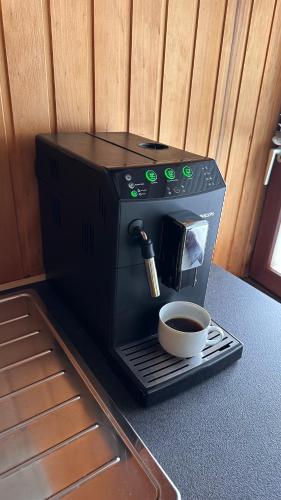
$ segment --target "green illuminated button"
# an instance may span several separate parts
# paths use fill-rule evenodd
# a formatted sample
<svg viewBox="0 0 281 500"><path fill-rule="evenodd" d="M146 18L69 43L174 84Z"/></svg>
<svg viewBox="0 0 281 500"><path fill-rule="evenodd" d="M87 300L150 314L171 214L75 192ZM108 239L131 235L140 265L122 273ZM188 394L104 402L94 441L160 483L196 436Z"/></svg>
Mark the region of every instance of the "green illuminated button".
<svg viewBox="0 0 281 500"><path fill-rule="evenodd" d="M191 168L187 166L184 166L182 172L185 177L191 178L193 176L193 172Z"/></svg>
<svg viewBox="0 0 281 500"><path fill-rule="evenodd" d="M164 172L165 176L168 180L174 180L175 178L175 170L171 168L166 168Z"/></svg>
<svg viewBox="0 0 281 500"><path fill-rule="evenodd" d="M145 173L146 179L150 182L155 182L157 179L157 175L155 171L153 170L147 170Z"/></svg>
<svg viewBox="0 0 281 500"><path fill-rule="evenodd" d="M134 190L130 192L131 196L134 198L135 198L139 195L138 194L136 190Z"/></svg>

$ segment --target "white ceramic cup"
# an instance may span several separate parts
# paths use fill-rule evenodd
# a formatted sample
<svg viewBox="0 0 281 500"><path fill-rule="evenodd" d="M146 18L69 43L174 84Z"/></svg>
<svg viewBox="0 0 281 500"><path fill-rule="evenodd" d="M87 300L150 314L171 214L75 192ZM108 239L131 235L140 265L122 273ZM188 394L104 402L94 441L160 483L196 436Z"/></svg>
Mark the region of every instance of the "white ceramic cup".
<svg viewBox="0 0 281 500"><path fill-rule="evenodd" d="M158 331L159 341L164 350L173 355L178 357L185 358L199 355L205 346L211 346L216 344L222 340L224 336L223 331L220 327L211 324L211 318L208 312L202 307L194 303L182 301L178 301L168 303L161 308L159 312L159 318ZM202 325L202 330L194 332L185 332L169 327L166 323L169 319L181 317L193 320ZM219 336L212 340L208 339L208 334L212 332L218 332Z"/></svg>

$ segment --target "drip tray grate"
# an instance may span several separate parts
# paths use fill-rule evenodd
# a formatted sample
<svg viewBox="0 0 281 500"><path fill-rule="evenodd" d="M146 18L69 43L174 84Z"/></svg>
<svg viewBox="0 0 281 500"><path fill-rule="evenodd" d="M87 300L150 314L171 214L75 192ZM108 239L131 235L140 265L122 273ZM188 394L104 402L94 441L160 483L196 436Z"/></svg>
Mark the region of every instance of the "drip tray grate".
<svg viewBox="0 0 281 500"><path fill-rule="evenodd" d="M233 357L236 359L241 356L242 348L242 344L234 337L224 330L224 337L219 343L213 346L206 347L202 352L200 356L182 359L169 354L162 348L158 341L157 335L147 337L139 341L121 346L116 349L118 356L130 371L138 380L144 388L148 389L158 385L164 382L171 381L180 377L182 378L185 374L192 377L192 374L203 368L207 368L207 365L218 363L227 356L235 352L240 354ZM218 332L213 332L208 338L213 339L218 336Z"/></svg>

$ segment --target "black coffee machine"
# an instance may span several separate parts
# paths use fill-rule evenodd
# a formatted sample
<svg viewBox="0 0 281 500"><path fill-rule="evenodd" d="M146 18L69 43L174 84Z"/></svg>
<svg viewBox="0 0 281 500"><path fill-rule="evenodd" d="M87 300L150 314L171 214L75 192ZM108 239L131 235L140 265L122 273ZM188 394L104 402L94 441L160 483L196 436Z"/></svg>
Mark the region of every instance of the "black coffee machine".
<svg viewBox="0 0 281 500"><path fill-rule="evenodd" d="M161 306L169 301L188 300L203 306L213 250L217 234L226 185L214 160L180 150L128 133L70 133L72 134L41 135L36 138L36 169L39 182L44 256L47 275L68 300L72 307L87 324L89 332L110 358L131 389L135 397L145 404L156 402L189 386L213 374L241 356L242 344L227 332L221 342L204 350L199 360L177 358L164 352L157 341L158 312Z"/></svg>

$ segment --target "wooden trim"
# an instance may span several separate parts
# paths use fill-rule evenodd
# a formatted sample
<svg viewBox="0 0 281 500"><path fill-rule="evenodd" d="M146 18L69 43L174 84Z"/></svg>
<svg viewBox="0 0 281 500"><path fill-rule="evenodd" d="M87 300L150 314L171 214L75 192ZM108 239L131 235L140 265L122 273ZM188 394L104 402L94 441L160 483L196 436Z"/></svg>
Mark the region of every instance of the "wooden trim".
<svg viewBox="0 0 281 500"><path fill-rule="evenodd" d="M33 284L41 281L45 281L47 278L45 273L38 275L14 281L13 281L6 283L0 284L0 292L8 290L15 288Z"/></svg>
<svg viewBox="0 0 281 500"><path fill-rule="evenodd" d="M281 205L280 194L281 190L280 186L281 176L281 167L276 161L275 163L272 172L269 186L268 187L262 214L262 217L251 265L250 272L251 277L271 291L281 297L281 275L270 268L270 264L273 251L281 221Z"/></svg>

